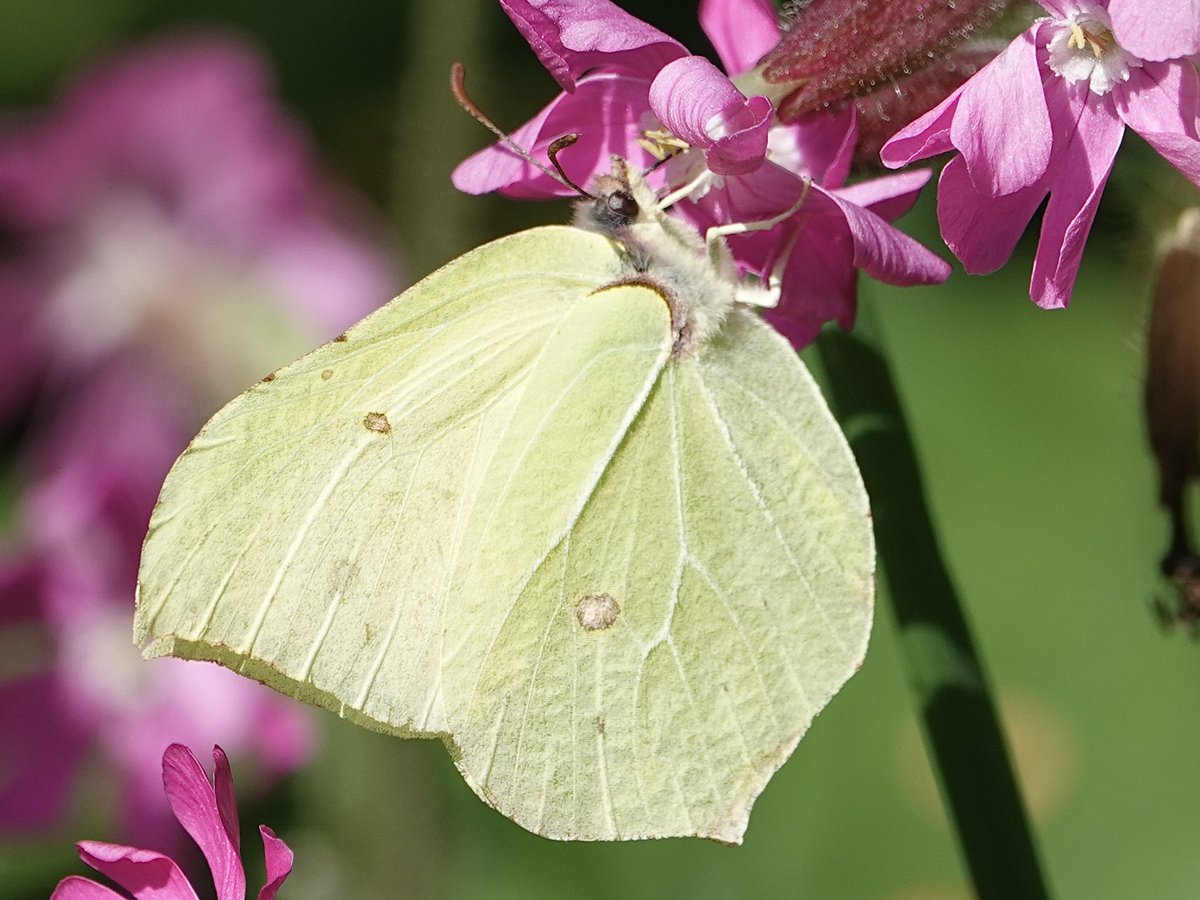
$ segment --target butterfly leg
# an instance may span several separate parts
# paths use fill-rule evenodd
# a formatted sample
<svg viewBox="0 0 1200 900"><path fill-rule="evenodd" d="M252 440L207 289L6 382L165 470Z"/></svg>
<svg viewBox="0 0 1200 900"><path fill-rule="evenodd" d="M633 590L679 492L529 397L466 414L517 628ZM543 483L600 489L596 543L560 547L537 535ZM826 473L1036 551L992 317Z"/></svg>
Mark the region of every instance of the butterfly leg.
<svg viewBox="0 0 1200 900"><path fill-rule="evenodd" d="M763 220L748 222L731 223L723 225L710 227L706 232L705 238L712 256L712 248L715 242L727 236L746 233L754 231L768 230L785 221L801 209L806 200L811 188L811 179L804 177L804 185L801 195L797 202L780 214Z"/></svg>
<svg viewBox="0 0 1200 900"><path fill-rule="evenodd" d="M724 239L728 236L770 229L792 217L804 205L811 187L811 179L806 177L801 195L797 202L780 214L760 221L733 223L709 228L705 235L709 258L713 265L722 270L732 266L732 256ZM773 308L778 305L781 294L782 273L798 233L798 229L788 239L771 273L758 284L740 284L736 290L736 301L764 308Z"/></svg>

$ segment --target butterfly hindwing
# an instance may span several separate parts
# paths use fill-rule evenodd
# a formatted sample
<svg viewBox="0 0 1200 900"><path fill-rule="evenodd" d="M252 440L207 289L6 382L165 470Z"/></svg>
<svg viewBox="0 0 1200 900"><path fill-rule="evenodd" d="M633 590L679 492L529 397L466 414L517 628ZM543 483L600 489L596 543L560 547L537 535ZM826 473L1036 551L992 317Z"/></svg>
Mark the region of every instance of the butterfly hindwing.
<svg viewBox="0 0 1200 900"><path fill-rule="evenodd" d="M558 839L613 839L695 834L740 842L751 804L822 707L862 661L870 624L873 559L866 498L843 439L810 377L786 343L751 314L737 309L720 337L691 356L670 362L574 522L530 576L489 595L484 570L468 573L461 593L482 606L463 627L468 640L446 670L451 722L460 746L459 767L481 796L527 828ZM479 560L489 560L499 543L479 543Z"/></svg>

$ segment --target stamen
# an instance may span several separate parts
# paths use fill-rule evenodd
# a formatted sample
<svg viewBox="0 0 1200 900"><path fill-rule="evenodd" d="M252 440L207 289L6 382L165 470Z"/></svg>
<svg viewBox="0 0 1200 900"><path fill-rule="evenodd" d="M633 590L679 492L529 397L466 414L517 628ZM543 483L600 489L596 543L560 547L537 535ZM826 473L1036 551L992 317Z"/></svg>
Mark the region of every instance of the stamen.
<svg viewBox="0 0 1200 900"><path fill-rule="evenodd" d="M1090 49L1095 58L1100 59L1115 43L1115 38L1111 30L1103 27L1096 31L1084 28L1080 23L1070 23L1070 37L1068 41L1068 48L1079 50Z"/></svg>
<svg viewBox="0 0 1200 900"><path fill-rule="evenodd" d="M663 152L660 145L645 138L639 138L636 142L652 156L660 162L664 162L667 157Z"/></svg>
<svg viewBox="0 0 1200 900"><path fill-rule="evenodd" d="M637 143L650 154L661 162L679 153L687 151L691 146L687 143L664 129L657 130L644 130Z"/></svg>
<svg viewBox="0 0 1200 900"><path fill-rule="evenodd" d="M1098 59L1115 45L1115 38L1111 30L1106 29L1099 33L1089 33L1089 43L1094 54Z"/></svg>

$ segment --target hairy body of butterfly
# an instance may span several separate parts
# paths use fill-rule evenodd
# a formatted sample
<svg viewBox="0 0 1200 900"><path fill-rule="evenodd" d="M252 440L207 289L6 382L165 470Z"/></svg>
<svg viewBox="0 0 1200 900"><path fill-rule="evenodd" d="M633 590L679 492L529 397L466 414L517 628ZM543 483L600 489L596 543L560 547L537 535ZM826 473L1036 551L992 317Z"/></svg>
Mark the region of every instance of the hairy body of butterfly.
<svg viewBox="0 0 1200 900"><path fill-rule="evenodd" d="M674 354L680 356L701 345L717 332L739 299L759 302L768 291L740 282L732 256L721 239L707 243L686 223L673 218L658 208L653 192L624 159L613 159L613 174L598 177L593 189L594 199L578 202L574 225L610 236L625 256L626 280L617 283L641 284L662 295L671 310L675 337Z"/></svg>
<svg viewBox="0 0 1200 900"><path fill-rule="evenodd" d="M619 165L575 227L542 227L503 238L451 262L345 333L232 401L207 424L169 474L145 540L134 636L148 654L212 660L379 731L444 739L468 783L489 803L530 830L558 839L608 839L695 835L740 842L753 801L828 700L862 662L872 615L873 550L866 496L849 450L814 383L787 343L744 307L728 252L655 209L643 182Z"/></svg>

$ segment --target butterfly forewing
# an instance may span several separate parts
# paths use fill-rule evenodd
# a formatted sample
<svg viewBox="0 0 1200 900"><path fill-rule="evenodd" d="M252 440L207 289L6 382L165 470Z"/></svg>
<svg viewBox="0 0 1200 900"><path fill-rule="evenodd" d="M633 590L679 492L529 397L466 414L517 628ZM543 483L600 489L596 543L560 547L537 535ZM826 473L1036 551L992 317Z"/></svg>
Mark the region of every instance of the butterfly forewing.
<svg viewBox="0 0 1200 900"><path fill-rule="evenodd" d="M532 379L556 355L545 350L561 336L561 324L619 264L608 240L574 229L552 228L523 233L481 248L439 271L349 331L345 339L330 343L237 398L215 416L176 463L163 489L143 551L135 638L153 653L217 660L288 693L386 730L444 733L440 662L443 651L443 618L453 568L474 551L464 544L464 524L485 479L497 477L492 460L522 438L509 426Z"/></svg>

